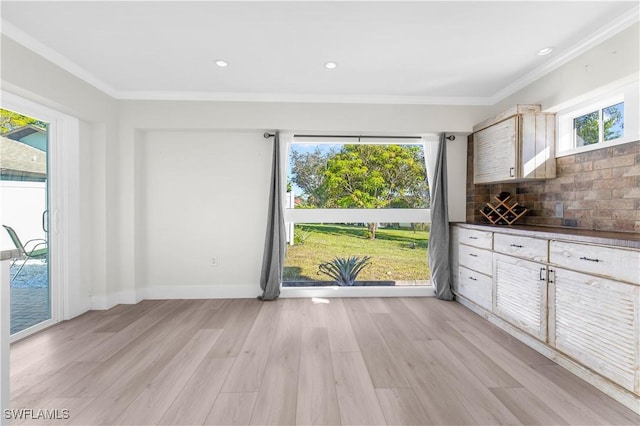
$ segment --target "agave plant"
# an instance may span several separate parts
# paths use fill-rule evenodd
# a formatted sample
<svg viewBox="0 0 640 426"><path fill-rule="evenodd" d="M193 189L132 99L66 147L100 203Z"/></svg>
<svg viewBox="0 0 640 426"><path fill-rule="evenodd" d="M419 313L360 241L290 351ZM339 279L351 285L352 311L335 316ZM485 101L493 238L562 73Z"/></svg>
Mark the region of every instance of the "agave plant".
<svg viewBox="0 0 640 426"><path fill-rule="evenodd" d="M320 264L319 267L318 274L322 273L332 278L341 286L353 286L357 276L364 268L370 264L371 256L364 256L361 258L357 256L353 256L346 258L341 258L337 257L330 261Z"/></svg>

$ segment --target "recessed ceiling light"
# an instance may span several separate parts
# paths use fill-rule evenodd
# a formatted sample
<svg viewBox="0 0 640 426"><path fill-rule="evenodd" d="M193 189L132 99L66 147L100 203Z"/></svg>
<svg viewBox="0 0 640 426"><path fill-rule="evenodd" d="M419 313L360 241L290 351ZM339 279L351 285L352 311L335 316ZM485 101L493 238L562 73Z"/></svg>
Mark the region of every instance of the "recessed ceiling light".
<svg viewBox="0 0 640 426"><path fill-rule="evenodd" d="M337 63L335 62L330 61L325 63L325 67L328 69L333 69L337 67Z"/></svg>
<svg viewBox="0 0 640 426"><path fill-rule="evenodd" d="M554 49L551 47L547 47L543 48L538 51L538 55L543 56L549 54Z"/></svg>
<svg viewBox="0 0 640 426"><path fill-rule="evenodd" d="M226 67L228 66L228 62L224 60L216 60L216 65L220 67Z"/></svg>

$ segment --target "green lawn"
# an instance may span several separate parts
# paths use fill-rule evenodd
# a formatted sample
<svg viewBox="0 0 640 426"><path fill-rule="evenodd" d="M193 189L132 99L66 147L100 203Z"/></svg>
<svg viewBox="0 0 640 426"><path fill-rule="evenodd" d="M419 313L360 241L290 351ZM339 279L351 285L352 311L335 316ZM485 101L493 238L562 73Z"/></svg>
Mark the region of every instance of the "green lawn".
<svg viewBox="0 0 640 426"><path fill-rule="evenodd" d="M298 224L295 232L307 235L304 243L288 246L284 274L284 281L310 280L321 281L330 281L329 276L317 274L319 264L329 261L335 257L362 256L366 255L371 256L371 264L360 273L357 280L378 281L393 280L428 280L430 275L427 260L427 247L429 236L429 231L414 231L410 229L400 229L378 228L375 241L365 237L367 227L337 224Z"/></svg>

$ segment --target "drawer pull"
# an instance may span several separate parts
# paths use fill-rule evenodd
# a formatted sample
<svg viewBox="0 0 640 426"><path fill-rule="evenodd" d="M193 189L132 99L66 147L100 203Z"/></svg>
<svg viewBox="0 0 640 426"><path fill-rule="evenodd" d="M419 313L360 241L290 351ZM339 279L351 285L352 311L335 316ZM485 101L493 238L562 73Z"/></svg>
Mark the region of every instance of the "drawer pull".
<svg viewBox="0 0 640 426"><path fill-rule="evenodd" d="M471 276L468 277L470 280L477 281L477 279Z"/></svg>
<svg viewBox="0 0 640 426"><path fill-rule="evenodd" d="M510 244L511 247L519 248L523 248L523 246L521 245L514 244Z"/></svg>
<svg viewBox="0 0 640 426"><path fill-rule="evenodd" d="M598 258L594 259L586 257L580 257L581 260L584 260L594 262L599 262L602 260L596 259Z"/></svg>
<svg viewBox="0 0 640 426"><path fill-rule="evenodd" d="M473 253L469 253L469 256L476 257L478 257L478 255Z"/></svg>
<svg viewBox="0 0 640 426"><path fill-rule="evenodd" d="M509 171L510 177L515 177L515 169L514 167L510 167Z"/></svg>
<svg viewBox="0 0 640 426"><path fill-rule="evenodd" d="M545 281L545 278L543 276L543 272L546 271L546 268L542 267L540 268L539 277L540 281Z"/></svg>
<svg viewBox="0 0 640 426"><path fill-rule="evenodd" d="M475 239L473 240L478 239L477 237L473 236L472 236L467 237L470 239Z"/></svg>

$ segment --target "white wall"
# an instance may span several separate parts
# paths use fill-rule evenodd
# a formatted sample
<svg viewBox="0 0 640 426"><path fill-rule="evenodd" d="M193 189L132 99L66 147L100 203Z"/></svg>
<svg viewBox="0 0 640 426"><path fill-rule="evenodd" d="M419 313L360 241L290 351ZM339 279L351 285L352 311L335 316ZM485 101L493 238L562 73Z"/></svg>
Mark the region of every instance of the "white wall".
<svg viewBox="0 0 640 426"><path fill-rule="evenodd" d="M0 199L2 206L0 210L0 224L9 226L13 228L23 244L32 239L45 239L46 235L42 227L42 214L46 208L46 183L40 182L0 181ZM14 249L15 247L8 234L4 228L0 228L0 250L5 249ZM29 245L28 249L33 246Z"/></svg>
<svg viewBox="0 0 640 426"><path fill-rule="evenodd" d="M144 218L141 229L136 230L142 237L136 253L136 267L143 269L145 295L152 298L177 297L190 295L229 296L257 296L265 232L271 157L271 142L264 139L259 132L178 131L148 131L144 136L141 153L145 154L140 165L143 193L136 197L141 202L137 216ZM211 267L211 259L214 255L219 260L216 267Z"/></svg>
<svg viewBox="0 0 640 426"><path fill-rule="evenodd" d="M223 297L230 294L249 296L257 295L264 231L264 225L259 204L253 207L255 216L248 235L226 241L228 253L249 253L256 261L245 266L246 272L232 279L224 270L226 254L221 254L219 270L208 266L209 258L216 253L203 254L198 261L189 256L180 256L169 264L175 268L173 273L167 272L166 262L146 257L153 247L169 247L164 256L177 255L170 247L178 239L174 236L165 241L155 241L156 236L165 238L167 218L174 214L174 224L193 223L214 235L227 235L229 226L225 221L209 223L196 212L190 210L188 218L170 209L170 215L152 219L159 208L149 194L161 193L161 189L154 187L156 181L164 182L167 164L159 165L158 160L171 161L174 178L202 173L207 181L227 182L230 176L244 181L247 190L261 191L265 201L270 161L265 153L268 143L261 135L266 130L301 132L355 132L379 134L421 134L446 130L467 131L486 114L478 107L443 106L261 103L160 101L122 101L120 111L120 138L118 148L118 182L116 186L120 199L117 208L118 228L114 231L119 242L118 275L110 283L114 300L139 300L146 297L216 297ZM201 191L190 190L186 185L175 195L185 207L203 204L222 217L238 216L237 192L218 192L213 188L206 192L208 198L203 199ZM466 138L460 134L450 153L450 186L458 189L452 197L454 208L453 219L464 218L466 158ZM207 169L198 156L200 151L206 155L210 150L230 163ZM184 245L201 250L207 247L195 232L184 236ZM164 157L155 158L154 145L162 146ZM237 161L243 161L241 169L250 174L243 177L237 173Z"/></svg>

